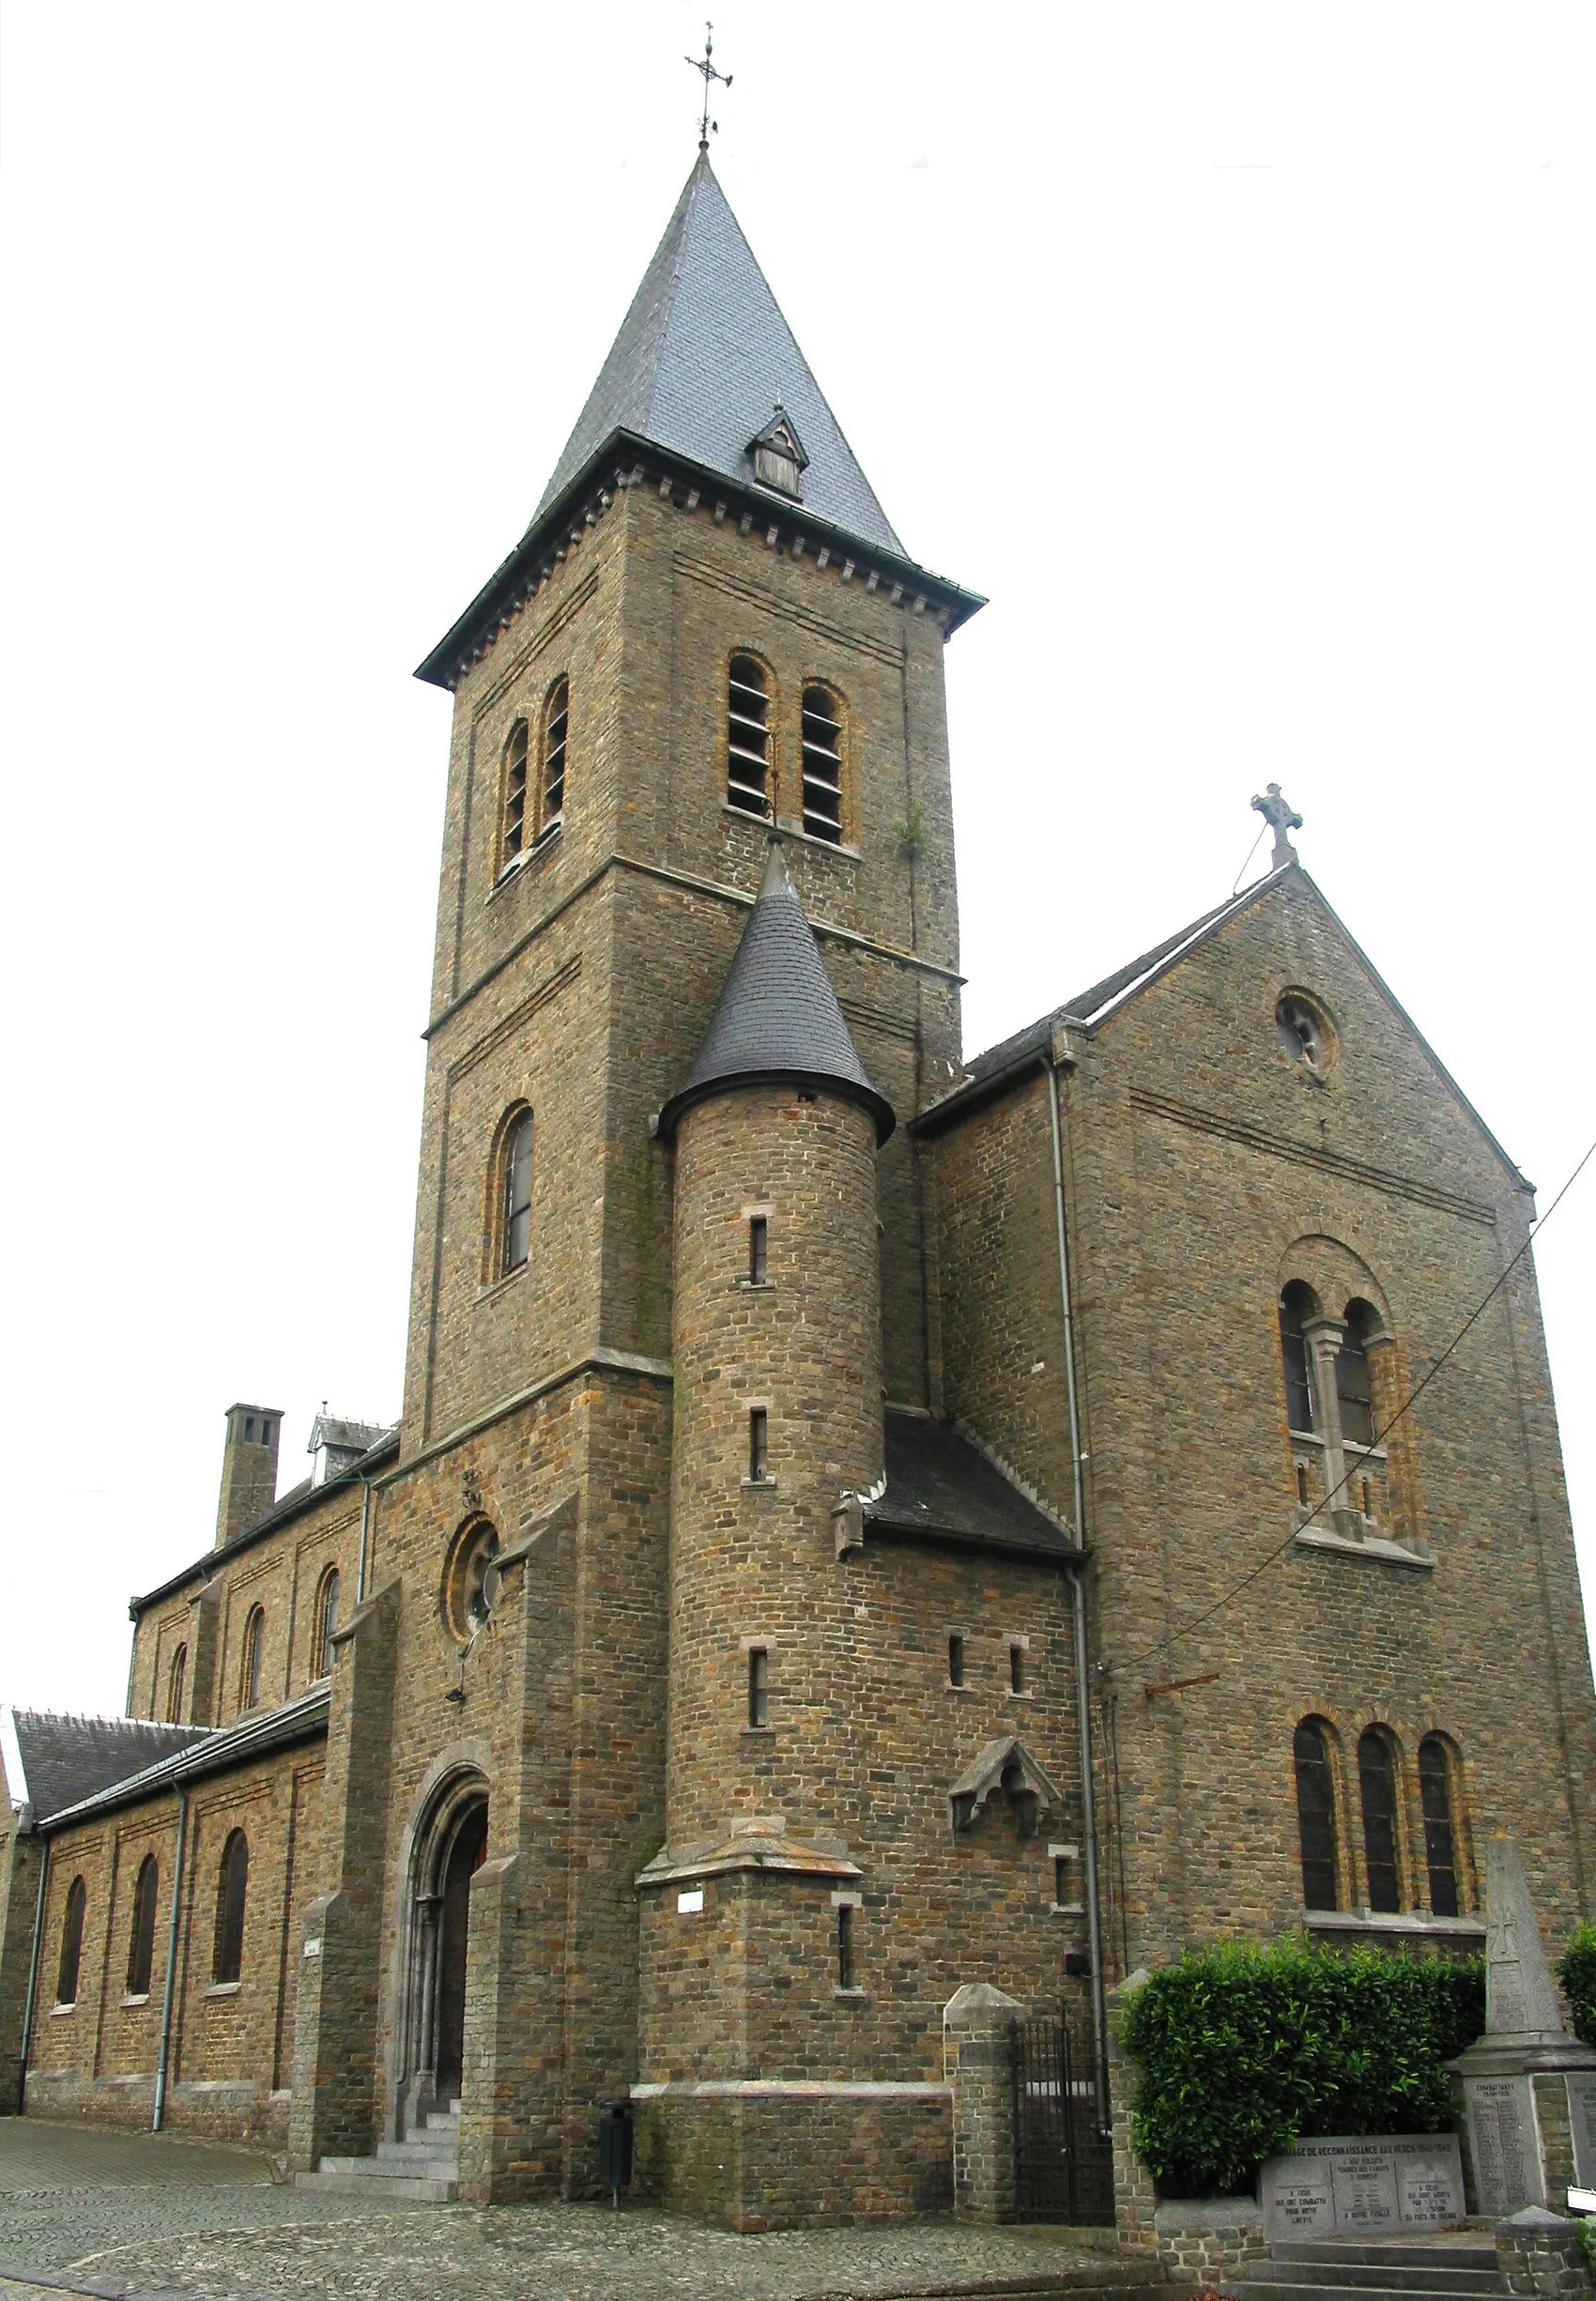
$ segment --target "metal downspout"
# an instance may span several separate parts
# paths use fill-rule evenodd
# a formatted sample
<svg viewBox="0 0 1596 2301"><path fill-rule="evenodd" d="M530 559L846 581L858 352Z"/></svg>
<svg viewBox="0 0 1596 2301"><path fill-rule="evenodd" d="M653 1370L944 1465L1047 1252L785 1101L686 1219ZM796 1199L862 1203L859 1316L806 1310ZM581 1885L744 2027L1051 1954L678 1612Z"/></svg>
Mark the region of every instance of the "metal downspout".
<svg viewBox="0 0 1596 2301"><path fill-rule="evenodd" d="M25 2002L24 2020L19 2073L18 2113L22 2113L24 2106L25 2086L36 2002L47 1880L51 1852L51 1840L46 1835L43 1840Z"/></svg>
<svg viewBox="0 0 1596 2301"><path fill-rule="evenodd" d="M156 2077L151 2131L159 2132L162 2125L169 2063L185 1853L189 1793L185 1786L179 1792L179 1809L159 2061Z"/></svg>
<svg viewBox="0 0 1596 2301"><path fill-rule="evenodd" d="M368 1567L368 1548L372 1491L371 1480L361 1472L363 1494L357 1577L356 1605L364 1604Z"/></svg>
<svg viewBox="0 0 1596 2301"><path fill-rule="evenodd" d="M1092 1741L1084 1564L1081 1561L1069 1572L1073 1606L1079 1741L1082 1754L1083 1844L1099 2127L1109 2129L1107 2002L1102 1959L1102 1941ZM1048 1082L1056 1228L1071 1452L1073 1511L1077 1544L1085 1547L1084 1494L1059 1107L1059 1072L1050 1051L1043 1058Z"/></svg>

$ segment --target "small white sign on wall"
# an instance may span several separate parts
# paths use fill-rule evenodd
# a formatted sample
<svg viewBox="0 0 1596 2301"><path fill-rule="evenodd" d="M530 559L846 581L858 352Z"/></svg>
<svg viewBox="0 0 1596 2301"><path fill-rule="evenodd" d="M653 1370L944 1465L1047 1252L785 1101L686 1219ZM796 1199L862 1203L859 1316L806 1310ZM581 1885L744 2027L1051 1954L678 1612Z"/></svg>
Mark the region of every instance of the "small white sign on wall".
<svg viewBox="0 0 1596 2301"><path fill-rule="evenodd" d="M704 1889L699 1887L680 1891L677 1897L677 1908L679 1914L702 1912L704 1906Z"/></svg>

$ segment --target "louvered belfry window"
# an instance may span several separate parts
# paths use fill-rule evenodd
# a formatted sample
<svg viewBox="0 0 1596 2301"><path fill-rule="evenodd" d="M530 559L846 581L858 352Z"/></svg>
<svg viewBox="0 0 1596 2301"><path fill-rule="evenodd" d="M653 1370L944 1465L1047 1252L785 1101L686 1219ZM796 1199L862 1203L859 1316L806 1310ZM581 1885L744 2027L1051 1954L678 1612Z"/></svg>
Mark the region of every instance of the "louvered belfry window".
<svg viewBox="0 0 1596 2301"><path fill-rule="evenodd" d="M525 842L528 758L528 729L524 720L514 727L505 752L503 814L499 866L501 872L519 861Z"/></svg>
<svg viewBox="0 0 1596 2301"><path fill-rule="evenodd" d="M802 728L803 827L807 835L838 845L842 837L841 773L841 728L835 698L822 687L809 686L804 690Z"/></svg>
<svg viewBox="0 0 1596 2301"><path fill-rule="evenodd" d="M543 784L540 815L540 835L552 831L562 819L569 711L569 682L561 676L550 695L545 712L543 754Z"/></svg>
<svg viewBox="0 0 1596 2301"><path fill-rule="evenodd" d="M730 660L729 678L728 730L728 803L744 812L767 819L771 816L771 742L769 684L763 668L754 658L739 655Z"/></svg>

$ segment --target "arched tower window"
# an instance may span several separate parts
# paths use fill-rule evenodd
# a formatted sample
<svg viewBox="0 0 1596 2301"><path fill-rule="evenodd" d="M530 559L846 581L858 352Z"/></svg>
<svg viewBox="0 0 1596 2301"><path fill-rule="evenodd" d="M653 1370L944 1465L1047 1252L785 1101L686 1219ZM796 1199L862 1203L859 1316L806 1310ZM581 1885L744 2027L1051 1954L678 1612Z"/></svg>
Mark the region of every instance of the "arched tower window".
<svg viewBox="0 0 1596 2301"><path fill-rule="evenodd" d="M1333 1910L1339 1906L1334 1785L1324 1727L1316 1718L1301 1721L1293 1738L1304 1904L1308 1910Z"/></svg>
<svg viewBox="0 0 1596 2301"><path fill-rule="evenodd" d="M149 1994L159 1881L158 1864L153 1854L146 1854L139 1868L134 1892L127 1974L127 1993L132 1997Z"/></svg>
<svg viewBox="0 0 1596 2301"><path fill-rule="evenodd" d="M1434 1915L1450 1917L1461 1914L1452 1812L1451 1769L1446 1745L1439 1736L1431 1734L1420 1742L1418 1756L1430 1906Z"/></svg>
<svg viewBox="0 0 1596 2301"><path fill-rule="evenodd" d="M1336 1357L1336 1379L1343 1439L1364 1449L1373 1445L1374 1434L1372 1373L1366 1346L1370 1336L1380 1331L1379 1315L1366 1300L1355 1299L1346 1303L1344 1338Z"/></svg>
<svg viewBox="0 0 1596 2301"><path fill-rule="evenodd" d="M87 1891L81 1875L71 1881L66 1899L59 1955L56 1997L57 2003L64 2005L75 2003L77 1997Z"/></svg>
<svg viewBox="0 0 1596 2301"><path fill-rule="evenodd" d="M1317 1308L1312 1293L1303 1282L1294 1281L1285 1287L1280 1299L1279 1313L1281 1343L1286 1394L1288 1429L1311 1435L1314 1430L1312 1396L1309 1368L1309 1356L1304 1328Z"/></svg>
<svg viewBox="0 0 1596 2301"><path fill-rule="evenodd" d="M499 867L499 876L520 862L526 841L526 815L528 790L529 731L525 720L515 722L507 740L503 756Z"/></svg>
<svg viewBox="0 0 1596 2301"><path fill-rule="evenodd" d="M534 1143L534 1122L531 1111L524 1111L513 1123L502 1144L502 1194L500 1217L501 1247L499 1275L507 1275L529 1260Z"/></svg>
<svg viewBox="0 0 1596 2301"><path fill-rule="evenodd" d="M166 1707L167 1722L181 1722L186 1680L186 1644L180 1643L176 1649L169 1666Z"/></svg>
<svg viewBox="0 0 1596 2301"><path fill-rule="evenodd" d="M561 675L551 691L545 705L543 727L539 831L541 836L553 831L562 820L564 797L569 711L569 682Z"/></svg>
<svg viewBox="0 0 1596 2301"><path fill-rule="evenodd" d="M802 703L802 821L806 834L836 845L842 840L842 732L839 705L824 686L811 685L805 687Z"/></svg>
<svg viewBox="0 0 1596 2301"><path fill-rule="evenodd" d="M245 1626L241 1687L241 1708L248 1710L257 1706L260 1700L264 1654L265 1616L263 1607L256 1605L251 1611Z"/></svg>
<svg viewBox="0 0 1596 2301"><path fill-rule="evenodd" d="M318 1680L329 1675L331 1665L331 1642L337 1628L340 1594L340 1576L337 1567L328 1567L322 1577L318 1589L315 1619L315 1641L313 1658L313 1677Z"/></svg>
<svg viewBox="0 0 1596 2301"><path fill-rule="evenodd" d="M1401 1910L1395 1766L1391 1743L1378 1728L1370 1727L1359 1738L1358 1754L1370 1910L1385 1914Z"/></svg>
<svg viewBox="0 0 1596 2301"><path fill-rule="evenodd" d="M213 1983L235 1983L240 1980L247 1891L249 1856L246 1837L240 1829L232 1831L225 1843L219 1871L213 1957Z"/></svg>
<svg viewBox="0 0 1596 2301"><path fill-rule="evenodd" d="M734 654L729 667L727 803L744 812L768 819L771 814L771 771L772 765L769 682L763 667L752 656Z"/></svg>

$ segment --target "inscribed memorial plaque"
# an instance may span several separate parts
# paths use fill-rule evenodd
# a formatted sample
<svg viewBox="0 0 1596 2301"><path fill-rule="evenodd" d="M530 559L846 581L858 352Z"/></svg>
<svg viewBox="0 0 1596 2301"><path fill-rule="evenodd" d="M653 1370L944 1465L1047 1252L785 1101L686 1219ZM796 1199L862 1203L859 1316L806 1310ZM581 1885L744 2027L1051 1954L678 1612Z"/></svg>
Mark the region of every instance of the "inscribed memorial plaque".
<svg viewBox="0 0 1596 2301"><path fill-rule="evenodd" d="M1588 2189L1596 2188L1596 2073L1569 2074L1566 2079L1575 2171L1575 2186Z"/></svg>
<svg viewBox="0 0 1596 2301"><path fill-rule="evenodd" d="M1493 2218L1502 2217L1529 2205L1544 2205L1546 2201L1540 2146L1529 2078L1524 2075L1496 2078L1466 2078L1465 2097L1481 2212Z"/></svg>
<svg viewBox="0 0 1596 2301"><path fill-rule="evenodd" d="M1295 2151L1271 2157L1261 2171L1259 2191L1268 2242L1333 2237L1380 2238L1400 2232L1445 2228L1463 2221L1466 2212L1459 2147L1455 2134L1429 2136L1335 2137L1302 2140Z"/></svg>

